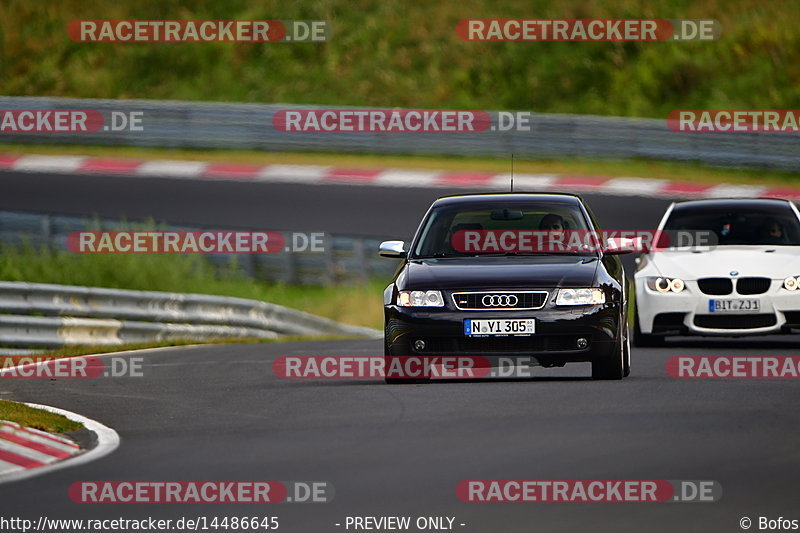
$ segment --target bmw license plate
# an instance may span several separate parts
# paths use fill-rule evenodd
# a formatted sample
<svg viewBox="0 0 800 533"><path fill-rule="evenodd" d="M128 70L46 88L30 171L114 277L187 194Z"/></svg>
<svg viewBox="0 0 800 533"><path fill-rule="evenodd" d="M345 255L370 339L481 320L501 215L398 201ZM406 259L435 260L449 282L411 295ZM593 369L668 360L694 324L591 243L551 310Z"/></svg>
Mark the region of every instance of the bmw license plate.
<svg viewBox="0 0 800 533"><path fill-rule="evenodd" d="M467 336L508 336L531 335L535 333L535 320L532 317L523 319L464 319L464 334Z"/></svg>
<svg viewBox="0 0 800 533"><path fill-rule="evenodd" d="M708 308L709 312L756 312L760 310L760 299L710 299L709 301Z"/></svg>

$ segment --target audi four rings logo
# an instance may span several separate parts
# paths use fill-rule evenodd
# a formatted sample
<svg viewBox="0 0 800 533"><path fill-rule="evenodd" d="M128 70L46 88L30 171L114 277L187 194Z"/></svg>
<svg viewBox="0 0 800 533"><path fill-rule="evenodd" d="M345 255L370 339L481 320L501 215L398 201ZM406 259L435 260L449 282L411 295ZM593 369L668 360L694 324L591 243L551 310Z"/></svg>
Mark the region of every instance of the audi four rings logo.
<svg viewBox="0 0 800 533"><path fill-rule="evenodd" d="M512 294L510 295L484 295L481 301L484 306L489 307L512 307L517 305L518 301L518 297Z"/></svg>

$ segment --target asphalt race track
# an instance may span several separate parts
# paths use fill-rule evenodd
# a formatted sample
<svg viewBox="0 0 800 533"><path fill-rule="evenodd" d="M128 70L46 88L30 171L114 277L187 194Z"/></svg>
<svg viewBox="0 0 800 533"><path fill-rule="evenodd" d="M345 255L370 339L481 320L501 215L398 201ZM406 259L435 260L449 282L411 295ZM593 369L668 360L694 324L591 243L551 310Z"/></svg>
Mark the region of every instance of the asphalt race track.
<svg viewBox="0 0 800 533"><path fill-rule="evenodd" d="M531 380L386 386L379 380L283 380L272 375L272 360L281 355L377 355L382 353L381 341L363 340L175 348L124 355L143 358L144 377L61 380L7 379L0 385L0 398L52 405L88 416L118 430L122 445L110 455L92 463L17 482L0 484L0 506L5 516L64 518L123 518L199 516L278 516L281 532L343 531L346 516L455 516L456 532L741 531L739 519L750 516L756 531L758 516L798 518L800 395L795 380L682 380L670 378L664 369L668 358L677 355L795 355L800 343L785 335L764 338L676 341L663 348L633 349L631 376L621 382L590 381L588 364L536 370ZM3 173L0 209L137 218L151 217L177 223L384 235L408 236L433 197L459 191L375 188L344 185L319 186ZM258 505L77 505L68 498L68 486L78 480L238 480L328 481L336 488L332 503ZM457 482L472 479L622 479L715 480L722 485L722 499L714 503L463 503L455 495ZM653 229L668 200L585 195L603 227L611 229Z"/></svg>
<svg viewBox="0 0 800 533"><path fill-rule="evenodd" d="M316 185L129 177L98 175L72 175L0 171L0 210L25 211L71 215L97 214L102 217L136 220L149 218L174 224L178 224L308 232L325 231L332 233L384 237L410 238L431 202L439 196L469 192L463 188L453 189L438 188L432 189L372 187L360 185ZM669 202L665 200L637 197L619 197L585 194L585 198L605 229L654 229Z"/></svg>
<svg viewBox="0 0 800 533"><path fill-rule="evenodd" d="M119 449L98 461L23 481L0 485L0 501L5 513L25 517L97 518L198 515L278 515L282 531L341 531L346 515L455 515L458 531L736 531L741 516L787 516L796 511L796 486L800 468L796 439L800 393L792 380L676 380L665 376L665 360L675 354L755 354L786 355L798 346L777 338L769 341L727 341L684 343L668 348L635 350L632 377L620 382L589 381L587 365L534 371L535 380L388 386L377 380L289 380L273 377L270 363L278 355L355 355L380 353L380 341L349 341L183 348L142 353L144 376L137 378L44 381L6 380L2 397L60 406L96 419L118 430L123 441ZM334 484L335 498L332 503L253 505L100 505L71 503L66 491L74 480L321 480ZM717 503L463 503L455 498L455 485L464 479L699 479L719 481L724 491Z"/></svg>

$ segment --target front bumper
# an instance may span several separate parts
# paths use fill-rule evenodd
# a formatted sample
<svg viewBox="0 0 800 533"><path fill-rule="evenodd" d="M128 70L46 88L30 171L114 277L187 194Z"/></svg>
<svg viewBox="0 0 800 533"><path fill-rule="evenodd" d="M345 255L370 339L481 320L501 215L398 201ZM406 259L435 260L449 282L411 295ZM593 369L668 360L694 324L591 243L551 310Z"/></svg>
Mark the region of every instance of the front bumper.
<svg viewBox="0 0 800 533"><path fill-rule="evenodd" d="M590 362L610 355L613 351L617 338L621 313L617 302L594 306L577 306L573 308L552 306L530 311L463 311L446 308L410 308L393 305L385 306L385 334L388 353L392 355L458 355L481 356L494 366L500 358L530 356L532 364L547 366L560 366L567 362ZM532 318L536 319L535 334L528 336L507 336L469 337L464 334L464 319L515 319ZM577 342L581 337L589 342L585 348L578 348ZM418 339L425 343L425 349L419 350L413 346Z"/></svg>
<svg viewBox="0 0 800 533"><path fill-rule="evenodd" d="M685 281L686 289L679 293L659 293L646 287L645 276L635 279L637 310L640 330L644 334L724 336L737 336L787 333L794 329L800 329L800 291L788 291L782 288L782 280L773 280L769 288L765 293L752 295L741 295L735 291L730 294L717 296L702 293L696 281ZM755 312L709 312L709 303L710 299L759 299L760 309Z"/></svg>

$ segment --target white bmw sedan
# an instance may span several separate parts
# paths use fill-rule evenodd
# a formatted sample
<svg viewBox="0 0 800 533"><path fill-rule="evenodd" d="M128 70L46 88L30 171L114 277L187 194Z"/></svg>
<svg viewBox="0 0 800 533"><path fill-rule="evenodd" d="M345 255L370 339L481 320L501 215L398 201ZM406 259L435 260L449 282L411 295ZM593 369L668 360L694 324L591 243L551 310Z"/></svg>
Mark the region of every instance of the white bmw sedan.
<svg viewBox="0 0 800 533"><path fill-rule="evenodd" d="M638 258L635 276L635 323L633 341L636 346L660 345L668 335L722 335L733 336L778 333L800 328L800 214L793 202L776 199L715 199L672 203L662 219L658 229L669 239L669 244L652 249Z"/></svg>

